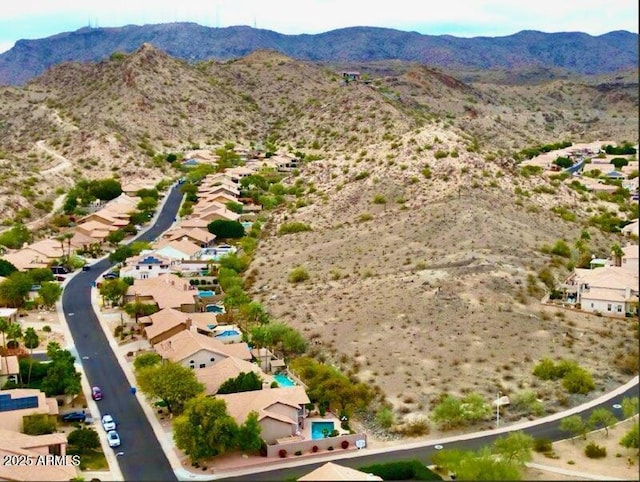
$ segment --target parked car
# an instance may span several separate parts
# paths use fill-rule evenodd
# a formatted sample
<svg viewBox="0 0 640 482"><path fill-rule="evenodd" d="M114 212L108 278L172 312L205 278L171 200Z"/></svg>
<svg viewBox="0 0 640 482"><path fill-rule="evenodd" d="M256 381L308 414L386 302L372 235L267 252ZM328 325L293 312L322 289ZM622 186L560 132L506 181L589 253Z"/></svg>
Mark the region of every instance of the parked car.
<svg viewBox="0 0 640 482"><path fill-rule="evenodd" d="M116 429L116 425L115 421L111 415L107 414L104 414L102 418L102 424L105 430L106 431L108 432Z"/></svg>
<svg viewBox="0 0 640 482"><path fill-rule="evenodd" d="M62 415L62 420L65 422L84 422L86 418L86 414L82 412L72 412Z"/></svg>
<svg viewBox="0 0 640 482"><path fill-rule="evenodd" d="M91 267L91 266L87 264L82 266L82 271L89 271Z"/></svg>
<svg viewBox="0 0 640 482"><path fill-rule="evenodd" d="M103 395L101 390L100 387L94 386L91 390L92 393L91 393L93 400L97 401L102 400Z"/></svg>
<svg viewBox="0 0 640 482"><path fill-rule="evenodd" d="M68 274L69 272L69 270L63 266L52 266L51 269L52 273L56 275L61 275Z"/></svg>
<svg viewBox="0 0 640 482"><path fill-rule="evenodd" d="M116 447L120 446L121 443L119 435L116 430L109 430L111 431L107 432L107 436L108 442L110 447Z"/></svg>
<svg viewBox="0 0 640 482"><path fill-rule="evenodd" d="M104 273L103 278L106 280L111 280L116 279L119 277L117 273L113 272L109 272L105 274Z"/></svg>

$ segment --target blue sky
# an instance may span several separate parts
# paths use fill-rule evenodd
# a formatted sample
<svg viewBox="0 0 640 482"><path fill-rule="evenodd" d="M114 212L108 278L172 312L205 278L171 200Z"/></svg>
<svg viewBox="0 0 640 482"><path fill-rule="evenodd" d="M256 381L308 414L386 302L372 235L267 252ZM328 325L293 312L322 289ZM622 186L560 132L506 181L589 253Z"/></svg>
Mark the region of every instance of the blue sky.
<svg viewBox="0 0 640 482"><path fill-rule="evenodd" d="M87 26L112 27L181 21L188 21L211 27L225 27L235 25L247 25L276 31L285 34L318 33L351 26L372 26L385 27L434 35L449 34L462 37L510 35L524 29L539 30L545 32L578 31L597 36L613 30L627 30L638 34L638 0L556 0L552 2L524 0L447 0L443 2L428 0L396 0L389 2L370 0L131 0L17 0L3 3L0 9L0 53L10 49L16 40L42 38Z"/></svg>

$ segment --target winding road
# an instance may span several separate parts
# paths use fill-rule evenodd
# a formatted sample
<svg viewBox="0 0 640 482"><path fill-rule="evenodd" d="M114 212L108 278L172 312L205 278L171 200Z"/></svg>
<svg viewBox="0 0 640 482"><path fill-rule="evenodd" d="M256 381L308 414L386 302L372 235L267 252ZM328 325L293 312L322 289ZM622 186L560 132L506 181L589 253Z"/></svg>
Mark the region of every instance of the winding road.
<svg viewBox="0 0 640 482"><path fill-rule="evenodd" d="M98 275L114 265L106 258L91 266L91 271L81 271L68 281L62 297L62 309L73 339L73 347L82 366L90 386L96 385L101 387L105 396L98 404L101 414L110 413L119 424L118 429L122 442L121 446L116 449L121 454L117 459L125 481L173 481L177 479L171 466L145 414L136 397L131 394L129 383L110 345L91 304L91 288ZM135 240L150 241L169 228L173 222L182 198L177 184L170 192L154 224Z"/></svg>

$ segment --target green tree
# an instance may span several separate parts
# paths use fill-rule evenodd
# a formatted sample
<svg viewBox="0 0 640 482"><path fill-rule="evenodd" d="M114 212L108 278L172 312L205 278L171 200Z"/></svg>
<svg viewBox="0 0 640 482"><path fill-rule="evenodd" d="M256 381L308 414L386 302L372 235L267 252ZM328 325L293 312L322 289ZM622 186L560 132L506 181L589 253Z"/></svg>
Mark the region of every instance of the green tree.
<svg viewBox="0 0 640 482"><path fill-rule="evenodd" d="M588 429L588 424L584 421L580 415L571 415L561 420L559 426L560 430L565 431L571 433L573 437L580 435L586 440L586 436Z"/></svg>
<svg viewBox="0 0 640 482"><path fill-rule="evenodd" d="M159 311L159 309L156 304L150 304L139 300L134 300L136 301L125 304L124 309L126 313L130 316L134 317L137 324L139 317L149 316Z"/></svg>
<svg viewBox="0 0 640 482"><path fill-rule="evenodd" d="M196 378L194 371L177 363L169 361L164 361L163 363L146 366L140 368L135 371L136 378L140 388L147 396L160 399L166 404L168 410L172 413L178 414L181 413L186 402L200 393L204 390L204 386Z"/></svg>
<svg viewBox="0 0 640 482"><path fill-rule="evenodd" d="M258 421L258 415L256 411L250 412L245 421L239 428L237 439L238 448L242 451L251 453L259 451L262 444L261 431L261 427Z"/></svg>
<svg viewBox="0 0 640 482"><path fill-rule="evenodd" d="M0 301L11 307L22 307L25 303L25 299L28 295L33 284L30 276L26 273L17 271L12 273L0 283Z"/></svg>
<svg viewBox="0 0 640 482"><path fill-rule="evenodd" d="M88 188L89 193L96 198L104 201L108 201L114 199L122 194L122 188L120 182L115 179L104 179L98 180L90 181Z"/></svg>
<svg viewBox="0 0 640 482"><path fill-rule="evenodd" d="M573 165L573 161L566 157L561 157L563 156L556 158L557 159L553 161L553 164L565 169L570 167Z"/></svg>
<svg viewBox="0 0 640 482"><path fill-rule="evenodd" d="M38 293L39 298L42 303L47 309L51 309L61 297L63 289L58 283L54 282L44 282L41 287Z"/></svg>
<svg viewBox="0 0 640 482"><path fill-rule="evenodd" d="M23 417L23 427L22 432L28 435L34 435L34 436L54 433L56 430L56 422L50 419L48 415L44 414L34 414L32 415Z"/></svg>
<svg viewBox="0 0 640 482"><path fill-rule="evenodd" d="M16 267L11 263L8 261L4 259L0 259L0 276L2 277L6 277L10 275L11 273L16 272L18 271Z"/></svg>
<svg viewBox="0 0 640 482"><path fill-rule="evenodd" d="M471 451L449 450L445 449L438 452L432 458L433 463L443 468L449 472L456 474L456 478L460 480L471 480L478 481L491 480L495 481L504 480L520 480L521 476L520 472L520 468L517 463L494 457L491 449L487 447L476 452Z"/></svg>
<svg viewBox="0 0 640 482"><path fill-rule="evenodd" d="M605 408L600 407L593 410L588 420L588 426L593 429L604 428L605 430L606 437L608 437L608 428L618 422L618 420L612 412Z"/></svg>
<svg viewBox="0 0 640 482"><path fill-rule="evenodd" d="M440 403L434 407L430 418L445 430L475 422L485 419L492 414L490 405L485 402L480 395L473 393L469 393L462 399L447 394Z"/></svg>
<svg viewBox="0 0 640 482"><path fill-rule="evenodd" d="M610 162L610 164L613 164L616 170L621 170L621 168L628 165L629 161L628 160L624 158L616 157L617 158L613 158Z"/></svg>
<svg viewBox="0 0 640 482"><path fill-rule="evenodd" d="M119 229L115 231L112 231L107 235L105 239L109 244L113 246L117 246L120 242L124 240L126 236L126 234L123 229Z"/></svg>
<svg viewBox="0 0 640 482"><path fill-rule="evenodd" d="M42 381L42 389L47 396L52 396L65 394L70 395L74 395L80 393L81 389L81 374L77 372L74 365L75 357L67 350L62 350L57 342L50 342L47 347L47 355L50 360L46 375Z"/></svg>
<svg viewBox="0 0 640 482"><path fill-rule="evenodd" d="M156 200L157 201L159 197L158 189L154 188L150 189L146 188L145 188L138 190L136 193L136 197L140 198L141 199L148 198L152 198Z"/></svg>
<svg viewBox="0 0 640 482"><path fill-rule="evenodd" d="M630 418L638 414L639 410L639 397L625 397L622 401L622 409L623 415L625 419Z"/></svg>
<svg viewBox="0 0 640 482"><path fill-rule="evenodd" d="M526 390L516 393L513 397L511 401L510 409L521 412L524 414L534 414L538 416L542 415L544 412L544 407L541 401L539 401L535 392L531 390Z"/></svg>
<svg viewBox="0 0 640 482"><path fill-rule="evenodd" d="M492 444L493 452L509 462L515 461L522 465L528 462L532 459L531 451L533 446L533 438L527 434L520 431L509 432L507 436L496 439Z"/></svg>
<svg viewBox="0 0 640 482"><path fill-rule="evenodd" d="M17 340L23 336L21 325L18 323L10 323L6 331L10 347L12 344L15 349L18 345Z"/></svg>
<svg viewBox="0 0 640 482"><path fill-rule="evenodd" d="M18 223L8 230L0 234L0 245L5 246L12 249L21 249L25 243L27 243L31 238L31 234L28 229L24 224Z"/></svg>
<svg viewBox="0 0 640 482"><path fill-rule="evenodd" d="M54 275L50 268L36 268L29 271L28 274L31 279L33 284L40 284L46 281L54 281L55 279Z"/></svg>
<svg viewBox="0 0 640 482"><path fill-rule="evenodd" d="M109 254L109 261L116 263L122 263L127 259L135 254L131 246L129 245L119 245L114 251Z"/></svg>
<svg viewBox="0 0 640 482"><path fill-rule="evenodd" d="M25 347L30 350L29 365L29 370L27 380L27 384L30 384L31 380L31 376L33 364L33 349L37 348L40 344L40 340L38 335L33 327L27 327L23 338L24 340Z"/></svg>
<svg viewBox="0 0 640 482"><path fill-rule="evenodd" d="M218 239L242 238L245 234L244 226L240 222L220 219L217 219L208 224L207 228L210 233L215 234Z"/></svg>
<svg viewBox="0 0 640 482"><path fill-rule="evenodd" d="M217 392L217 394L226 394L258 390L262 389L262 379L256 372L250 371L252 372L241 372L237 377L226 380L220 387Z"/></svg>
<svg viewBox="0 0 640 482"><path fill-rule="evenodd" d="M158 203L157 198L151 197L146 197L141 199L137 205L137 209L141 211L149 212L153 212L157 207Z"/></svg>
<svg viewBox="0 0 640 482"><path fill-rule="evenodd" d="M242 214L243 212L243 204L238 202L232 201L228 201L225 205L225 206L228 210L238 214Z"/></svg>
<svg viewBox="0 0 640 482"><path fill-rule="evenodd" d="M175 418L173 425L173 435L176 446L185 452L190 458L193 463L205 458L223 454L237 448L238 427L234 419L226 412L226 405L223 400L210 397L200 396L191 399L186 402L183 414Z"/></svg>
<svg viewBox="0 0 640 482"><path fill-rule="evenodd" d="M116 279L103 281L100 285L99 292L102 297L107 300L113 305L119 304L129 289L129 285L122 279L118 278Z"/></svg>
<svg viewBox="0 0 640 482"><path fill-rule="evenodd" d="M270 317L260 302L254 301L242 306L240 309L241 314L248 322L255 323L264 324L269 323Z"/></svg>
<svg viewBox="0 0 640 482"><path fill-rule="evenodd" d="M630 430L626 432L620 441L620 445L621 445L627 448L633 448L638 449L640 446L639 423L635 420Z"/></svg>
<svg viewBox="0 0 640 482"><path fill-rule="evenodd" d="M155 352L147 352L139 355L134 358L134 369L138 370L138 369L159 364L162 360L161 356Z"/></svg>
<svg viewBox="0 0 640 482"><path fill-rule="evenodd" d="M89 451L100 447L100 441L98 433L94 430L90 428L80 428L70 432L67 438L68 443L77 449L80 454L84 454Z"/></svg>

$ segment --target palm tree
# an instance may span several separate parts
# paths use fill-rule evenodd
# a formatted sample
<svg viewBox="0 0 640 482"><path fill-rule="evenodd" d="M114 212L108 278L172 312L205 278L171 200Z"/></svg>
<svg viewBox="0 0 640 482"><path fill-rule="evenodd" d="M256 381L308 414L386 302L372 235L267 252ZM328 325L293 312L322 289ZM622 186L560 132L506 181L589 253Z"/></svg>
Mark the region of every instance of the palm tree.
<svg viewBox="0 0 640 482"><path fill-rule="evenodd" d="M23 339L26 348L30 349L30 360L28 376L28 380L27 384L29 384L31 375L33 360L33 349L39 347L40 340L38 335L33 327L28 327L25 332Z"/></svg>

